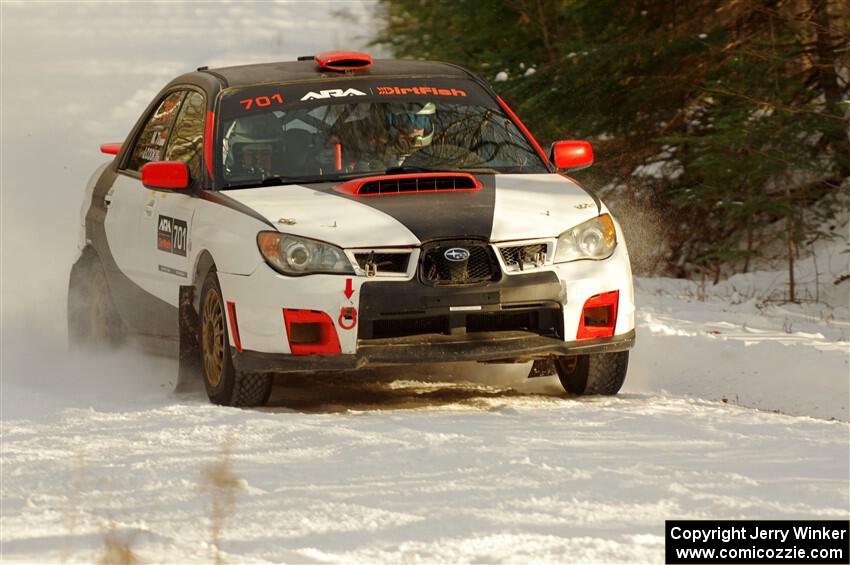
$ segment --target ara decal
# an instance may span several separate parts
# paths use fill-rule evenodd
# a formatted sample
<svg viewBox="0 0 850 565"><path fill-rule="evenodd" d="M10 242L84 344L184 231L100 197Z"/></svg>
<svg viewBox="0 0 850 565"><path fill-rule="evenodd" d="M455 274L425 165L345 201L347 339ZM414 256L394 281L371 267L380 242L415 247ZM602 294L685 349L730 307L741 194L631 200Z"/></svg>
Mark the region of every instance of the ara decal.
<svg viewBox="0 0 850 565"><path fill-rule="evenodd" d="M182 220L160 215L158 218L157 241L157 249L182 256L187 256L188 229L187 222Z"/></svg>
<svg viewBox="0 0 850 565"><path fill-rule="evenodd" d="M366 96L366 94L353 88L349 88L345 90L339 89L334 89L322 90L318 92L309 92L303 96L300 101L304 101L318 99L326 99L334 97L361 96Z"/></svg>

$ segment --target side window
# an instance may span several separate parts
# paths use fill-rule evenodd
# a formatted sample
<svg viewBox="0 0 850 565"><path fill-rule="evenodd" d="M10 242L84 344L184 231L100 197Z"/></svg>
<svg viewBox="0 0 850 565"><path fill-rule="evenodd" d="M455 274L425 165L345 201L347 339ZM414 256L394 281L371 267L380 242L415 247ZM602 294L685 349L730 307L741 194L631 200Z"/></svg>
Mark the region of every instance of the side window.
<svg viewBox="0 0 850 565"><path fill-rule="evenodd" d="M182 161L187 163L191 179L194 181L201 178L201 169L205 116L205 100L202 94L190 90L181 109L167 146L164 160Z"/></svg>
<svg viewBox="0 0 850 565"><path fill-rule="evenodd" d="M181 91L170 94L164 99L145 125L137 140L126 169L140 172L145 163L162 160L162 152L167 140L186 91Z"/></svg>

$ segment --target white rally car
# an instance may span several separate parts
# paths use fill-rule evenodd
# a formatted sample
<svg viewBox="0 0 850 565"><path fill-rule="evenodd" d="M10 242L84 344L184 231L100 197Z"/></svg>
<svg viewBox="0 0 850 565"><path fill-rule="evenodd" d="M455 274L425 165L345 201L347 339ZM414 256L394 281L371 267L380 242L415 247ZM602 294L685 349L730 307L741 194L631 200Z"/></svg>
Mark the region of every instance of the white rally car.
<svg viewBox="0 0 850 565"><path fill-rule="evenodd" d="M73 345L110 345L128 336L162 348L178 343L181 379L201 373L211 402L229 405L262 405L268 400L274 374L441 362L512 363L534 361L532 376L554 367L568 393L616 394L625 379L629 349L634 343L634 296L628 254L619 225L599 198L562 173L592 164L592 150L585 141L557 141L547 155L509 107L480 78L457 66L433 62L378 60L357 52L331 52L287 62L199 70L175 78L156 96L123 143L102 145L100 150L115 157L96 171L87 186L80 239L81 255L70 271L68 329Z"/></svg>

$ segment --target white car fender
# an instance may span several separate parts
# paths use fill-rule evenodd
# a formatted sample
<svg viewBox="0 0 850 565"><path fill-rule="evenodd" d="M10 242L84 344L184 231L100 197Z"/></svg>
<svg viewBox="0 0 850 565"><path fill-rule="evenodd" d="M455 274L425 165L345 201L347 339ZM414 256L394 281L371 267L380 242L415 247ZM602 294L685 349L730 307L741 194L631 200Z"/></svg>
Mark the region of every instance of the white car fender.
<svg viewBox="0 0 850 565"><path fill-rule="evenodd" d="M256 235L261 231L274 229L271 225L242 211L202 198L198 198L190 234L193 266L197 269L199 259L205 250L212 256L217 272L238 275L250 275L262 261L256 242Z"/></svg>

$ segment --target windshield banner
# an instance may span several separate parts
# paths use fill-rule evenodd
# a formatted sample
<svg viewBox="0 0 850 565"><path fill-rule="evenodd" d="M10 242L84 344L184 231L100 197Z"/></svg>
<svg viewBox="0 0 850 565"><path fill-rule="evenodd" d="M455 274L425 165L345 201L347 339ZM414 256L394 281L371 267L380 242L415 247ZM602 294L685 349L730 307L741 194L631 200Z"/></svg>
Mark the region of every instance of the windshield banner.
<svg viewBox="0 0 850 565"><path fill-rule="evenodd" d="M370 79L356 78L322 82L313 81L296 83L259 85L224 92L220 112L225 119L235 118L256 112L342 103L346 104L364 102L406 102L436 100L476 105L498 110L498 103L481 87L471 80L425 77L398 79Z"/></svg>

